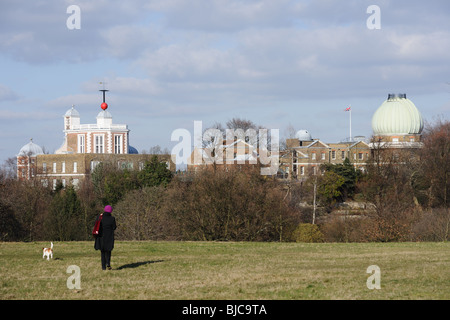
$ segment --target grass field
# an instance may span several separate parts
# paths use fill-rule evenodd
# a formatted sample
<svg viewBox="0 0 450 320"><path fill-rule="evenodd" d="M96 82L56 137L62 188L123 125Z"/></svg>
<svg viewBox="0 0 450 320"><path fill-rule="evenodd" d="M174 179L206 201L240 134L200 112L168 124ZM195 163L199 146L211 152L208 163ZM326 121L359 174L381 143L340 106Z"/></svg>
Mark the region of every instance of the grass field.
<svg viewBox="0 0 450 320"><path fill-rule="evenodd" d="M162 299L166 300L229 299L267 300L292 299L450 299L450 243L392 243L336 244L217 242L116 242L112 256L112 271L101 271L100 252L93 249L93 242L54 242L54 260L43 260L41 248L50 244L41 242L29 243L0 243L0 299ZM371 274L365 272L370 265L377 265L381 272L381 289L368 290L366 283ZM69 265L79 266L81 273L81 289L67 289L67 280L72 274L66 273Z"/></svg>

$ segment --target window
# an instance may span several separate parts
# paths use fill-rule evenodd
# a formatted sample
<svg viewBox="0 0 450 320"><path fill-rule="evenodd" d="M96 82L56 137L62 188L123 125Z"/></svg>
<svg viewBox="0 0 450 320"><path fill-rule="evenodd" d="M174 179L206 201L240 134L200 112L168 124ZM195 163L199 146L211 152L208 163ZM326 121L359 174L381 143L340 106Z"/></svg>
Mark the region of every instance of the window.
<svg viewBox="0 0 450 320"><path fill-rule="evenodd" d="M119 161L118 164L118 168L121 169L126 170L124 169L128 170L132 170L133 168L133 162L123 161Z"/></svg>
<svg viewBox="0 0 450 320"><path fill-rule="evenodd" d="M114 138L114 153L117 154L121 154L122 152L123 147L122 146L122 135L115 135Z"/></svg>
<svg viewBox="0 0 450 320"><path fill-rule="evenodd" d="M57 166L57 165L54 161L53 166L53 173L56 173L57 169L56 170Z"/></svg>
<svg viewBox="0 0 450 320"><path fill-rule="evenodd" d="M312 154L312 160L316 160L316 154L314 151Z"/></svg>
<svg viewBox="0 0 450 320"><path fill-rule="evenodd" d="M102 135L95 135L94 138L95 139L94 143L95 153L104 153L104 136Z"/></svg>
<svg viewBox="0 0 450 320"><path fill-rule="evenodd" d="M359 153L358 154L358 158L359 160L363 160L363 153L361 152Z"/></svg>
<svg viewBox="0 0 450 320"><path fill-rule="evenodd" d="M342 160L345 160L346 156L345 155L345 151L342 151L341 156Z"/></svg>
<svg viewBox="0 0 450 320"><path fill-rule="evenodd" d="M355 152L354 153L354 157L353 157L355 161L357 158L357 156Z"/></svg>
<svg viewBox="0 0 450 320"><path fill-rule="evenodd" d="M321 156L321 160L325 160L325 153L322 153Z"/></svg>
<svg viewBox="0 0 450 320"><path fill-rule="evenodd" d="M392 138L392 142L399 142L399 138Z"/></svg>
<svg viewBox="0 0 450 320"><path fill-rule="evenodd" d="M73 165L73 172L76 173L77 173L77 162L74 162Z"/></svg>
<svg viewBox="0 0 450 320"><path fill-rule="evenodd" d="M43 163L43 173L46 173L47 169L47 164L45 163Z"/></svg>
<svg viewBox="0 0 450 320"><path fill-rule="evenodd" d="M78 137L78 153L85 153L85 135L83 134L79 134Z"/></svg>
<svg viewBox="0 0 450 320"><path fill-rule="evenodd" d="M65 162L62 162L61 167L61 172L64 173L65 173Z"/></svg>
<svg viewBox="0 0 450 320"><path fill-rule="evenodd" d="M305 170L304 166L301 166L300 169L300 174L303 175L304 175L305 171L304 168Z"/></svg>
<svg viewBox="0 0 450 320"><path fill-rule="evenodd" d="M62 185L65 189L66 185L66 180L64 179L62 179Z"/></svg>
<svg viewBox="0 0 450 320"><path fill-rule="evenodd" d="M336 151L334 150L332 150L331 154L332 160L336 160Z"/></svg>
<svg viewBox="0 0 450 320"><path fill-rule="evenodd" d="M72 180L72 184L75 188L76 187L79 185L79 179L74 179Z"/></svg>
<svg viewBox="0 0 450 320"><path fill-rule="evenodd" d="M410 142L414 142L414 140L415 142L414 137L410 137Z"/></svg>
<svg viewBox="0 0 450 320"><path fill-rule="evenodd" d="M91 161L91 172L93 172L96 167L100 162L101 161Z"/></svg>
<svg viewBox="0 0 450 320"><path fill-rule="evenodd" d="M55 190L57 185L57 180L55 179L53 179L53 190Z"/></svg>

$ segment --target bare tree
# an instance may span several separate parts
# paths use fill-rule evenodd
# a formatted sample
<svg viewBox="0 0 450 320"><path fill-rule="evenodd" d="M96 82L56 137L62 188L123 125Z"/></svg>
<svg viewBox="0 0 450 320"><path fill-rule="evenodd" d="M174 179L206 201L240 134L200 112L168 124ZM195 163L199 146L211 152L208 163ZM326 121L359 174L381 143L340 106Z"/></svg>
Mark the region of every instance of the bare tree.
<svg viewBox="0 0 450 320"><path fill-rule="evenodd" d="M373 212L367 215L369 219L366 222L366 235L368 240L385 242L390 241L398 241L407 240L410 235L410 230L415 207L414 196L414 190L411 183L412 170L414 170L412 160L414 157L410 150L405 150L389 148L380 143L378 148L375 142L371 159L366 167L366 173L359 182L358 186L364 199L374 205L375 209Z"/></svg>
<svg viewBox="0 0 450 320"><path fill-rule="evenodd" d="M420 158L420 175L422 187L426 190L426 197L427 203L423 204L427 207L439 207L450 208L450 121L439 118L434 124L428 125L423 134L423 146L419 152Z"/></svg>

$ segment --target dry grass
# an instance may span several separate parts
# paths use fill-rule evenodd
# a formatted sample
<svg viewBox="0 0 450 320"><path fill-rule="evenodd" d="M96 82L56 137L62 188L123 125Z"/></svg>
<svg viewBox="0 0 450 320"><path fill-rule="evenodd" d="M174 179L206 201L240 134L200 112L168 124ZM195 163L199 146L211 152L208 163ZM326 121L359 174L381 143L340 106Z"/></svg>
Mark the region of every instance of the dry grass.
<svg viewBox="0 0 450 320"><path fill-rule="evenodd" d="M54 261L43 260L41 249L48 243L0 243L0 299L162 299L166 300L219 299L272 299L450 299L450 294L450 243L330 244L220 242L117 242L112 255L112 271L101 271L100 252L93 250L93 242L54 242ZM365 272L369 265L378 265L381 270L381 290L369 290L365 283L370 275ZM81 270L81 290L68 289L66 283L69 276L66 272L68 265L78 265Z"/></svg>

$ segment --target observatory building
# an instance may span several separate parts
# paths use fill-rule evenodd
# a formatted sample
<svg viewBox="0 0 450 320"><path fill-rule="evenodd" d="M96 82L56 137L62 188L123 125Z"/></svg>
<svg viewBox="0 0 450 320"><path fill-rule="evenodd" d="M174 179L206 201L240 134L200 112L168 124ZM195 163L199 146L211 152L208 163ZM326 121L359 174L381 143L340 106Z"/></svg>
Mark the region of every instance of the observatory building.
<svg viewBox="0 0 450 320"><path fill-rule="evenodd" d="M139 154L135 148L129 145L129 130L127 124L114 124L112 115L108 110L108 105L105 101L105 90L99 90L103 92L103 102L94 124L81 124L79 112L72 106L64 115L63 131L64 135L62 146L52 154L45 154L40 146L31 141L20 149L17 159L17 180L23 180L38 179L45 186L52 184L54 188L59 180L64 185L72 185L77 186L81 180L92 173L97 165L104 162L112 163L121 169L143 169L146 162L150 161L153 155L147 154ZM159 160L165 162L170 170L175 170L175 165L171 160L171 155L158 155Z"/></svg>
<svg viewBox="0 0 450 320"><path fill-rule="evenodd" d="M310 132L306 130L300 130L296 133L295 138L286 140L286 150L281 153L279 176L283 178L298 179L311 174L317 174L320 166L325 163L339 164L344 162L346 158L357 168L363 170L374 150L378 148L397 149L408 149L413 150L422 146L421 135L424 125L421 113L411 100L407 99L406 94L389 94L387 98L374 113L372 119L372 125L373 135L372 139L367 139L361 135L347 141L336 143L328 143L313 138Z"/></svg>
<svg viewBox="0 0 450 320"><path fill-rule="evenodd" d="M411 100L407 99L406 94L389 94L388 97L375 112L372 119L372 126L374 138L370 145L374 148L376 143L380 143L382 146L392 148L416 148L421 147L421 134L423 130L424 124L422 116L420 112Z"/></svg>

